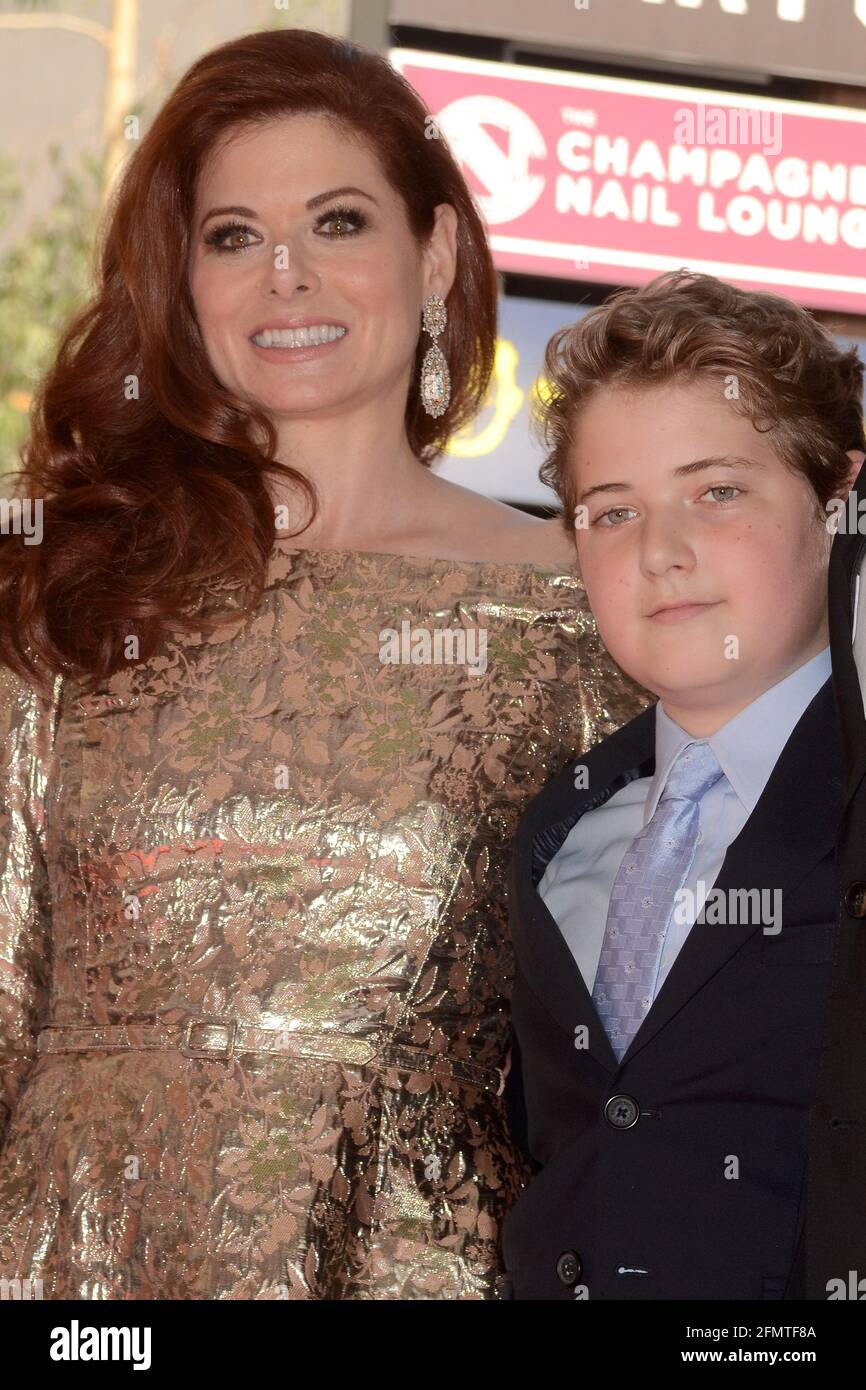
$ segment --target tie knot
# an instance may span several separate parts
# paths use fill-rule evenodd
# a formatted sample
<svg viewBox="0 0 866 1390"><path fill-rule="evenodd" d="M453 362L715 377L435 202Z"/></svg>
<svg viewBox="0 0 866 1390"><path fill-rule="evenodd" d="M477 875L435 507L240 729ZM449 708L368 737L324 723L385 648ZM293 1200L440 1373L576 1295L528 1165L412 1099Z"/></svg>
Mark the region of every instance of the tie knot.
<svg viewBox="0 0 866 1390"><path fill-rule="evenodd" d="M696 742L686 746L675 762L670 772L659 800L677 797L699 801L703 794L724 774L708 742Z"/></svg>

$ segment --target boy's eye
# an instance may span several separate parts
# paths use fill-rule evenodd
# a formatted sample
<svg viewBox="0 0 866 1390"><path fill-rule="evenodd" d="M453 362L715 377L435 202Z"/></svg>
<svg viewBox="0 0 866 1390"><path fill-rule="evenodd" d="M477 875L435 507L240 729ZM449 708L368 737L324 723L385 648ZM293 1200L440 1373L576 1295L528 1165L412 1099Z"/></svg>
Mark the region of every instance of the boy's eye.
<svg viewBox="0 0 866 1390"><path fill-rule="evenodd" d="M633 509L624 506L614 508L600 514L593 524L597 526L602 525L608 529L619 525L625 513L632 511ZM737 494L742 493L745 489L729 484L718 484L707 488L702 496L706 496L709 493L718 493ZM736 499L730 495L725 497L715 499L718 506L722 506Z"/></svg>
<svg viewBox="0 0 866 1390"><path fill-rule="evenodd" d="M607 511L599 515L594 522L595 525L600 525L604 523L606 518L612 518L624 513L633 510L626 507L619 507ZM613 521L609 522L611 526L618 525L618 522Z"/></svg>

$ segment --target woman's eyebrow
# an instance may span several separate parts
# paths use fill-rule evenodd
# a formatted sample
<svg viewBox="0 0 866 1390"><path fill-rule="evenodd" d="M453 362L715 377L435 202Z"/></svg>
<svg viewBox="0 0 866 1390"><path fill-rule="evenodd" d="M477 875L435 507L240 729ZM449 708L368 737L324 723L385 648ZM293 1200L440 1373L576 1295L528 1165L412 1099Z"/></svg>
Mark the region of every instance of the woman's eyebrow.
<svg viewBox="0 0 866 1390"><path fill-rule="evenodd" d="M315 196L306 202L306 208L311 209L316 207L336 196L342 196L350 194L355 194L367 198L378 207L378 202L374 197L358 187L352 186L343 186Z"/></svg>

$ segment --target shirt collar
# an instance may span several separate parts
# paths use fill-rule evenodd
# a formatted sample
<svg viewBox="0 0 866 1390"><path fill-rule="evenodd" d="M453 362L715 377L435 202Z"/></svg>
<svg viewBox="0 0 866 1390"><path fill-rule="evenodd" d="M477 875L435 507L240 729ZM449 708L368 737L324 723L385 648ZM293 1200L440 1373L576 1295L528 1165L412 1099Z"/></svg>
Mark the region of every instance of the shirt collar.
<svg viewBox="0 0 866 1390"><path fill-rule="evenodd" d="M831 650L829 644L813 658L768 689L706 739L730 785L748 814L752 812L791 733L808 705L832 673ZM659 701L656 705L656 764L644 810L644 826L651 819L674 763L687 744L700 740L686 731L667 714Z"/></svg>

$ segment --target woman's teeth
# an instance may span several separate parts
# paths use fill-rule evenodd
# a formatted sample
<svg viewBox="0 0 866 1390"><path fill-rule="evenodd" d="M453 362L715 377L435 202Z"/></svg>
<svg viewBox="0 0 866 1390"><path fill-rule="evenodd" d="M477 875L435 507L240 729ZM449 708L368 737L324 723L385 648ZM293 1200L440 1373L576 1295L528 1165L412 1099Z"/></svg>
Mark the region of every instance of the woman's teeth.
<svg viewBox="0 0 866 1390"><path fill-rule="evenodd" d="M253 336L252 341L260 347L271 347L290 348L317 345L335 340L343 336L347 331L344 327L322 324L293 329L267 329Z"/></svg>

